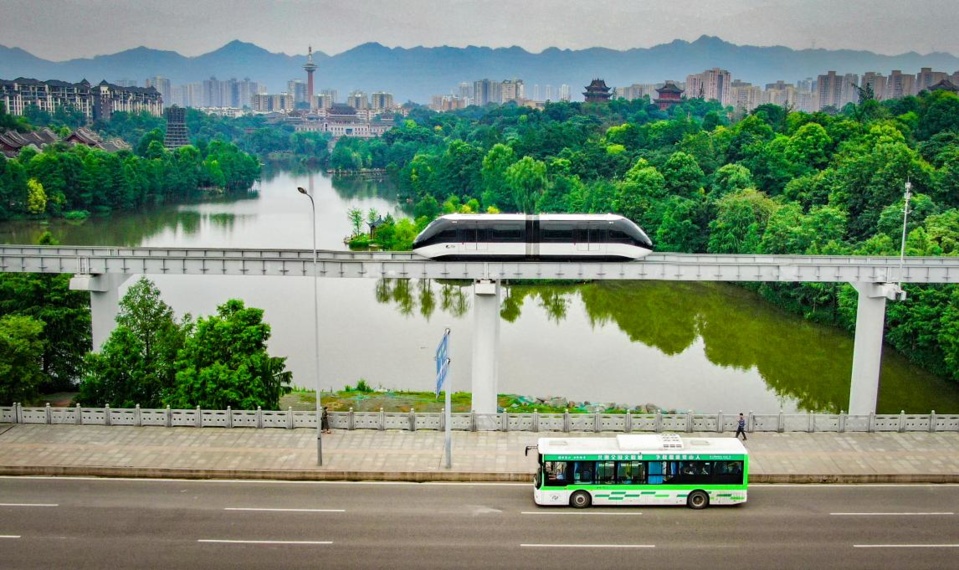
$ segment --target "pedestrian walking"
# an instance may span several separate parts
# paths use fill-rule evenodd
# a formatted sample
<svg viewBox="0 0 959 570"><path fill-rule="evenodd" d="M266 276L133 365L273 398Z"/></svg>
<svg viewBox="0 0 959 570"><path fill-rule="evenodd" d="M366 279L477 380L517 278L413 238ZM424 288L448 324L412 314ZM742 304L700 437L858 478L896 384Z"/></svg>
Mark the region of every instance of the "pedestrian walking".
<svg viewBox="0 0 959 570"><path fill-rule="evenodd" d="M747 438L745 432L746 421L744 417L743 413L740 413L737 427L736 434L737 439L741 434L744 442Z"/></svg>
<svg viewBox="0 0 959 570"><path fill-rule="evenodd" d="M328 408L325 406L323 406L321 416L321 428L322 432L327 434L331 433L328 414Z"/></svg>

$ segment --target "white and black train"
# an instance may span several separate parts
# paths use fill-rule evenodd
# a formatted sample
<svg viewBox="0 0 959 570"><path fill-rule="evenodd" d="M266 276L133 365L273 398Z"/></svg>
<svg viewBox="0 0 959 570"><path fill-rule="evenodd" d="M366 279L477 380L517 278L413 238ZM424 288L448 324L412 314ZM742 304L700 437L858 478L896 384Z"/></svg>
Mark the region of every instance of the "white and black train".
<svg viewBox="0 0 959 570"><path fill-rule="evenodd" d="M632 221L622 216L613 214L452 214L439 217L428 225L413 241L413 252L430 259L459 260L483 259L500 260L506 259L621 260L634 260L645 256L652 251L653 245L646 233Z"/></svg>

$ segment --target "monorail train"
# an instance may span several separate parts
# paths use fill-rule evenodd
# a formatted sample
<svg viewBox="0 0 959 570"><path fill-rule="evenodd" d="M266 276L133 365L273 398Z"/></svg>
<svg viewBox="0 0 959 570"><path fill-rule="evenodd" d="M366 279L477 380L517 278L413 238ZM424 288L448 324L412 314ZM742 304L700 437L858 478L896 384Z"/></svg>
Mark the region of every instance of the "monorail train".
<svg viewBox="0 0 959 570"><path fill-rule="evenodd" d="M413 252L428 258L450 260L498 259L633 260L649 254L653 248L652 242L641 228L625 217L613 214L452 214L439 217L428 225L413 241Z"/></svg>

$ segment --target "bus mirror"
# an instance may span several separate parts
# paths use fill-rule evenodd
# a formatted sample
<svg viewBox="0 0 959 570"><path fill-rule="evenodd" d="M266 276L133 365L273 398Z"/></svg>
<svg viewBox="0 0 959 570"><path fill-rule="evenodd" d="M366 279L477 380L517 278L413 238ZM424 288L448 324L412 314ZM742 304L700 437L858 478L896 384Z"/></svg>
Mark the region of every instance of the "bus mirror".
<svg viewBox="0 0 959 570"><path fill-rule="evenodd" d="M537 445L527 445L524 454L524 456L528 456L528 452L532 449L537 449Z"/></svg>

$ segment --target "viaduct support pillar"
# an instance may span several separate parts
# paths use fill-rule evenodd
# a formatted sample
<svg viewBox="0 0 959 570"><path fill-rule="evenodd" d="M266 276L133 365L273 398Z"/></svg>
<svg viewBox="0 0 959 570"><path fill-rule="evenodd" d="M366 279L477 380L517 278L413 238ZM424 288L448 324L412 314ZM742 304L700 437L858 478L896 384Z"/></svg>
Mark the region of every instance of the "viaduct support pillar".
<svg viewBox="0 0 959 570"><path fill-rule="evenodd" d="M903 300L906 296L899 286L894 284L858 283L852 283L858 292L858 300L849 404L849 415L867 415L876 412L878 394L886 300Z"/></svg>
<svg viewBox="0 0 959 570"><path fill-rule="evenodd" d="M486 280L477 280L474 284L474 320L472 366L472 409L478 414L497 414L498 377L498 353L500 322L500 285L498 281Z"/></svg>
<svg viewBox="0 0 959 570"><path fill-rule="evenodd" d="M70 281L70 290L90 291L91 301L92 343L94 352L99 350L108 338L115 326L119 308L119 288L129 275L107 273L98 275L75 275Z"/></svg>

